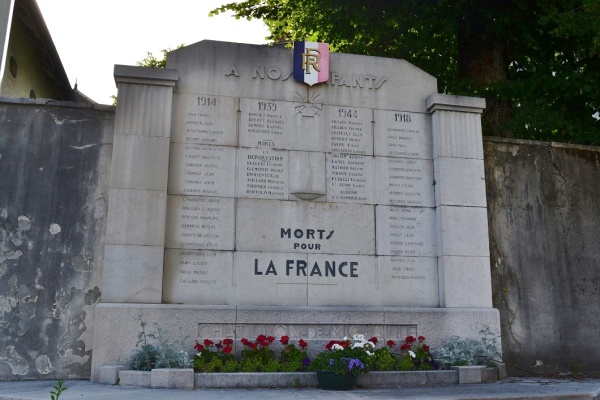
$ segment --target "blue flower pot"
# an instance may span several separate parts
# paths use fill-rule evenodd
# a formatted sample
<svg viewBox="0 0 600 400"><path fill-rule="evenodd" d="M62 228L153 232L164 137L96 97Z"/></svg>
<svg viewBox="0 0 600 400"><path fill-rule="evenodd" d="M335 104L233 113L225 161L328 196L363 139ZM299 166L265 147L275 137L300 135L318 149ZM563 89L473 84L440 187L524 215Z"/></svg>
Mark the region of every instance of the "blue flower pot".
<svg viewBox="0 0 600 400"><path fill-rule="evenodd" d="M327 371L317 371L317 378L320 388L326 390L349 390L353 389L356 385L359 376L351 375L342 375Z"/></svg>

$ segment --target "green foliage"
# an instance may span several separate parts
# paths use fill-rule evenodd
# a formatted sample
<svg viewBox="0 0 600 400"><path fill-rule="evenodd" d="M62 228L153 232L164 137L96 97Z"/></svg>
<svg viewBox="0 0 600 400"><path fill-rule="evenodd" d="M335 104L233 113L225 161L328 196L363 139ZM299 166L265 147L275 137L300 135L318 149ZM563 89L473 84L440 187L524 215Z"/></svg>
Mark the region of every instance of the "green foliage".
<svg viewBox="0 0 600 400"><path fill-rule="evenodd" d="M196 342L195 348L198 352L193 358L193 362L194 370L198 372L234 372L237 368L237 364L232 353L233 349L233 339L224 339L215 344L214 342L206 338L202 344Z"/></svg>
<svg viewBox="0 0 600 400"><path fill-rule="evenodd" d="M237 18L262 19L270 30L270 40L310 40L330 43L332 51L405 59L438 78L439 90L445 93L486 97L488 108L484 114L484 134L600 145L600 91L596 89L600 74L600 0L501 0L479 1L475 0L401 1L375 0L247 0L226 4L212 11L212 16L231 9Z"/></svg>
<svg viewBox="0 0 600 400"><path fill-rule="evenodd" d="M440 347L435 349L435 357L443 366L445 370L452 366L477 365L485 365L491 367L495 366L497 362L501 362L501 350L499 349L497 337L492 334L488 327L480 332L482 336L478 339L462 339L458 337L452 337L441 343Z"/></svg>
<svg viewBox="0 0 600 400"><path fill-rule="evenodd" d="M141 60L136 62L137 67L138 66L152 68L166 68L167 54L175 49L169 48L161 50L162 58L158 58L151 52L147 52L145 58ZM181 44L176 49L182 48L185 45Z"/></svg>
<svg viewBox="0 0 600 400"><path fill-rule="evenodd" d="M298 343L300 348L296 348L295 344L289 343L289 336L282 336L280 339L281 343L285 346L281 352L281 368L282 372L293 372L305 370L310 362L306 351L307 343L301 338Z"/></svg>
<svg viewBox="0 0 600 400"><path fill-rule="evenodd" d="M59 400L60 395L65 391L69 389L63 385L65 383L61 380L58 380L56 384L53 386L54 390L50 392L51 396L51 400Z"/></svg>
<svg viewBox="0 0 600 400"><path fill-rule="evenodd" d="M128 368L134 370L149 371L155 368L191 368L193 364L192 358L186 349L187 347L187 337L183 337L181 327L179 327L179 339L174 341L169 341L168 336L168 332L163 329L155 322L154 327L155 331L147 333L146 328L147 324L140 315L137 320L140 322L141 330L138 334L138 340L136 344L137 349L127 363Z"/></svg>
<svg viewBox="0 0 600 400"><path fill-rule="evenodd" d="M373 362L373 370L380 371L390 371L394 370L395 363L396 363L395 359L393 355L387 347L382 347L374 351Z"/></svg>

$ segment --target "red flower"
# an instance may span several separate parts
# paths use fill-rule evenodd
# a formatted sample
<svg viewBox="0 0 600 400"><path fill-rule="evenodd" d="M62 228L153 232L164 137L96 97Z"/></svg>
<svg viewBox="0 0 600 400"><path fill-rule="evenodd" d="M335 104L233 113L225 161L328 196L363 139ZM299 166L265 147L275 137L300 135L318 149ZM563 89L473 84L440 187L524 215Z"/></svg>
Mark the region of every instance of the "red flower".
<svg viewBox="0 0 600 400"><path fill-rule="evenodd" d="M222 352L226 354L230 354L232 350L232 347L231 346L227 346L222 349Z"/></svg>
<svg viewBox="0 0 600 400"><path fill-rule="evenodd" d="M262 340L264 341L260 342L261 346L266 347L268 347L270 343L268 340Z"/></svg>
<svg viewBox="0 0 600 400"><path fill-rule="evenodd" d="M332 347L335 342L336 341L332 340L324 347L328 350L331 350Z"/></svg>
<svg viewBox="0 0 600 400"><path fill-rule="evenodd" d="M430 350L429 346L425 345L422 347L425 352L429 352L429 348Z"/></svg>
<svg viewBox="0 0 600 400"><path fill-rule="evenodd" d="M229 338L227 338L223 340L223 344L226 346L231 346L233 344L233 340Z"/></svg>
<svg viewBox="0 0 600 400"><path fill-rule="evenodd" d="M426 340L424 336L419 336L418 339L421 343L422 342Z"/></svg>
<svg viewBox="0 0 600 400"><path fill-rule="evenodd" d="M240 340L243 345L246 346L249 344L249 343L248 339L244 338L243 338Z"/></svg>
<svg viewBox="0 0 600 400"><path fill-rule="evenodd" d="M214 343L214 342L208 339L204 339L204 345L208 347L212 346Z"/></svg>
<svg viewBox="0 0 600 400"><path fill-rule="evenodd" d="M378 342L378 341L377 337L373 337L368 340L369 341L376 345Z"/></svg>
<svg viewBox="0 0 600 400"><path fill-rule="evenodd" d="M417 339L413 336L407 336L405 340L407 344L408 343L412 343L416 341Z"/></svg>
<svg viewBox="0 0 600 400"><path fill-rule="evenodd" d="M410 345L406 343L405 343L401 345L400 348L402 350L408 350L410 349Z"/></svg>
<svg viewBox="0 0 600 400"><path fill-rule="evenodd" d="M262 335L257 336L256 340L257 342L261 342L267 339L267 337L266 336L261 334Z"/></svg>
<svg viewBox="0 0 600 400"><path fill-rule="evenodd" d="M194 347L194 349L195 349L199 352L203 350L204 348L204 346L198 343L196 343Z"/></svg>
<svg viewBox="0 0 600 400"><path fill-rule="evenodd" d="M391 340L388 340L386 343L387 346L391 348L395 346L396 345L395 341Z"/></svg>
<svg viewBox="0 0 600 400"><path fill-rule="evenodd" d="M257 343L252 342L248 342L248 346L252 349L257 349Z"/></svg>
<svg viewBox="0 0 600 400"><path fill-rule="evenodd" d="M299 346L303 349L305 349L308 345L308 343L302 339L301 338L298 342Z"/></svg>
<svg viewBox="0 0 600 400"><path fill-rule="evenodd" d="M280 342L284 345L288 345L289 341L289 337L286 335L285 335L280 338Z"/></svg>
<svg viewBox="0 0 600 400"><path fill-rule="evenodd" d="M220 341L214 346L218 349L221 349L223 346L222 341Z"/></svg>
<svg viewBox="0 0 600 400"><path fill-rule="evenodd" d="M269 336L265 339L270 343L273 343L275 341L275 337L271 336Z"/></svg>

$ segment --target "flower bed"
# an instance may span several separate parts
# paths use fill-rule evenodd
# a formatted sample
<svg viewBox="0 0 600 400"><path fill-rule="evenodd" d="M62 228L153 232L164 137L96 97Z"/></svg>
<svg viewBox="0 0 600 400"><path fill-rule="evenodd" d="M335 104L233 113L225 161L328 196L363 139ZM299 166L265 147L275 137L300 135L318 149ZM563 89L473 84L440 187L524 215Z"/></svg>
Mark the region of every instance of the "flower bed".
<svg viewBox="0 0 600 400"><path fill-rule="evenodd" d="M412 386L480 383L505 378L505 370L503 365L499 364L498 368L488 368L481 366L457 367L450 370L410 371L392 371L372 372L359 376L357 387L362 388L367 388L393 386ZM318 386L315 372L307 372L249 373L238 372L236 373L193 373L193 387L198 388L278 388L293 387L314 388ZM120 384L125 386L148 387L168 387L175 388L180 386L169 386L164 382L184 382L177 375L187 375L188 379L192 370L170 369L166 370L173 374L173 379L165 379L163 375L160 382L155 380L156 374L152 375L152 371L140 371L124 370L122 366L103 366L101 370L101 383L109 385ZM179 388L190 388L190 383L184 384Z"/></svg>

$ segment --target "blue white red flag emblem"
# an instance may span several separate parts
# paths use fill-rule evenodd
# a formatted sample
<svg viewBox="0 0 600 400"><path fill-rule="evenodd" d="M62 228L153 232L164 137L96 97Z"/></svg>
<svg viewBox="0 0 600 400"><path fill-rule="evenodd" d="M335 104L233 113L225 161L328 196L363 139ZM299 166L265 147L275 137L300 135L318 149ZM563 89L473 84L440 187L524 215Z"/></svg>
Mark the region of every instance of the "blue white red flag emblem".
<svg viewBox="0 0 600 400"><path fill-rule="evenodd" d="M294 66L293 70L294 78L311 86L318 83L326 82L329 78L329 47L328 43L309 42L294 42L294 55L293 62Z"/></svg>

